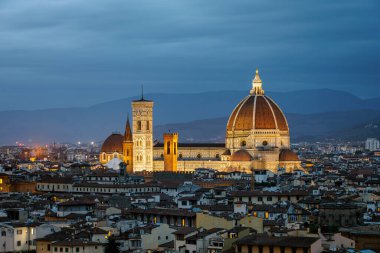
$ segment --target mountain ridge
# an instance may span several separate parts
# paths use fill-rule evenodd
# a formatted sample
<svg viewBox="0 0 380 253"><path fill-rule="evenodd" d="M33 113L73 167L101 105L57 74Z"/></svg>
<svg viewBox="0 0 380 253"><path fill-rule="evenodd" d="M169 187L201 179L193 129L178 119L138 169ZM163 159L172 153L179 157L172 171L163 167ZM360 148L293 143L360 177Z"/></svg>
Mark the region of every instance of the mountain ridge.
<svg viewBox="0 0 380 253"><path fill-rule="evenodd" d="M20 141L27 143L44 143L56 141L91 141L104 140L112 132L116 130L122 132L128 114L131 115L130 109L130 102L139 96L131 96L127 98L102 103L86 107L81 107L32 110L0 111L0 144L8 144ZM154 115L154 125L158 127L172 122L188 124L193 121L220 118L228 116L241 99L248 95L247 91L217 91L211 92L184 94L160 93L145 94L145 97L153 100L155 104ZM314 123L307 115L330 112L334 114L347 111L365 110L365 115L374 113L370 110L380 110L380 98L362 99L350 93L326 89L285 92L268 92L269 96L282 108L289 120L294 117L291 121L291 133L296 130L301 131L297 136L304 134L304 128L300 127L305 125L303 117L307 118L306 122ZM353 117L347 116L347 120L338 116L340 121L333 124L341 125ZM368 123L359 120L357 125ZM317 123L323 125L323 120L317 115L322 122ZM326 126L327 122L324 127L335 129L331 126ZM220 122L224 128L226 123ZM317 128L315 134L320 134ZM356 117L360 117L359 113Z"/></svg>

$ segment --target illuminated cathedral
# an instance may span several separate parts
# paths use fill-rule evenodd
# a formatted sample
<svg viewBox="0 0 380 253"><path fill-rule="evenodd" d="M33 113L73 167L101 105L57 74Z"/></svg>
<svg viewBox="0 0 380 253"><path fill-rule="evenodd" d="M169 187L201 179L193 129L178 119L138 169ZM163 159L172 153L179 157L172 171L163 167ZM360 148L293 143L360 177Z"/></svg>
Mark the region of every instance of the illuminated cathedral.
<svg viewBox="0 0 380 253"><path fill-rule="evenodd" d="M102 164L108 164L112 161L122 161L126 164L128 173L144 171L159 171L184 172L193 171L198 168L209 168L221 171L243 171L248 172L254 169L264 169L276 172L281 168L291 172L296 169L302 169L300 159L290 148L289 127L285 116L281 109L270 97L266 96L262 87L262 82L257 69L248 95L239 102L230 115L226 127L226 134L225 143L206 144L202 143L178 143L178 133L164 133L163 142L153 142L153 101L142 99L132 101L132 128L128 118L124 134L112 133L103 143L99 157Z"/></svg>

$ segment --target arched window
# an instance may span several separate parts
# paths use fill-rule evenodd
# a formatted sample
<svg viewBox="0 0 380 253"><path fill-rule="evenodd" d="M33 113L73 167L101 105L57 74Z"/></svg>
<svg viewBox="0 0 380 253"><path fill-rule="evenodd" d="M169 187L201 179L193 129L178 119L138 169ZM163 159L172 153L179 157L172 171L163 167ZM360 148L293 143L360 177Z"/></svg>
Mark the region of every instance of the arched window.
<svg viewBox="0 0 380 253"><path fill-rule="evenodd" d="M268 142L267 141L263 141L262 144L263 146L267 146L268 144Z"/></svg>
<svg viewBox="0 0 380 253"><path fill-rule="evenodd" d="M180 158L184 157L183 156L180 152L179 157Z"/></svg>
<svg viewBox="0 0 380 253"><path fill-rule="evenodd" d="M220 155L218 154L217 153L215 157L218 159L220 158Z"/></svg>
<svg viewBox="0 0 380 253"><path fill-rule="evenodd" d="M199 160L201 158L201 154L198 154L197 157Z"/></svg>
<svg viewBox="0 0 380 253"><path fill-rule="evenodd" d="M241 142L241 146L244 147L246 146L246 141L244 140L242 141Z"/></svg>

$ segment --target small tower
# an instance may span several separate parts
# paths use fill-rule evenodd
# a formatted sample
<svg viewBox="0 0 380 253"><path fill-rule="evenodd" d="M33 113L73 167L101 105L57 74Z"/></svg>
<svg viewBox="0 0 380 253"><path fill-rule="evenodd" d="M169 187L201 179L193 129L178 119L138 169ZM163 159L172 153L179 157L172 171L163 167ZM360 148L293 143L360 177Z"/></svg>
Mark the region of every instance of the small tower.
<svg viewBox="0 0 380 253"><path fill-rule="evenodd" d="M163 137L164 141L164 170L170 172L177 172L177 168L178 148L178 133L164 133Z"/></svg>
<svg viewBox="0 0 380 253"><path fill-rule="evenodd" d="M133 136L133 172L142 171L153 171L153 101L147 100L144 99L143 92L140 100L133 100L132 105Z"/></svg>
<svg viewBox="0 0 380 253"><path fill-rule="evenodd" d="M124 136L123 147L123 161L126 165L126 169L128 174L133 173L133 142L132 133L129 120L129 116L127 119Z"/></svg>
<svg viewBox="0 0 380 253"><path fill-rule="evenodd" d="M251 191L254 191L255 187L255 170L252 166L251 170L252 174L251 175Z"/></svg>

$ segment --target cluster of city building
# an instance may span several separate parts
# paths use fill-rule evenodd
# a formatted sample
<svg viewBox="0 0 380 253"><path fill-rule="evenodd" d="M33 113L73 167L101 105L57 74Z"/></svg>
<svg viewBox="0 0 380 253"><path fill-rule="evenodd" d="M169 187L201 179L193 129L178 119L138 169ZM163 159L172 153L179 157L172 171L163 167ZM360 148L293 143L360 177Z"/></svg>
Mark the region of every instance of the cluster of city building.
<svg viewBox="0 0 380 253"><path fill-rule="evenodd" d="M365 143L330 142L290 144L289 129L286 119L280 108L263 92L261 78L256 71L250 94L241 101L232 112L226 126L226 144L178 143L178 133L164 133L162 144L153 139L153 102L142 98L132 103L132 126L127 122L124 134L113 133L102 143L55 145L31 148L20 146L0 146L0 252L26 252L49 253L65 252L96 253L110 252L231 253L290 253L347 252L380 252L380 151L375 139L368 139Z"/></svg>

